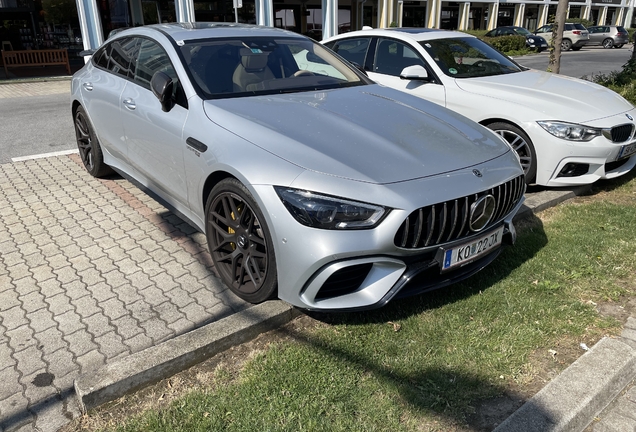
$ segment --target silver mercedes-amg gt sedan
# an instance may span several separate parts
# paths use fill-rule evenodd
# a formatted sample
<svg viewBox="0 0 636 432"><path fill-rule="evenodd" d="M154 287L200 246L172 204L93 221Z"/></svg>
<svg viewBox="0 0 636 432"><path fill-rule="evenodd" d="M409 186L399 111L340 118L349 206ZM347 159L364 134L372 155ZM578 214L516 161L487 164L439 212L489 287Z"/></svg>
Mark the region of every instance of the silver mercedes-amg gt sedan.
<svg viewBox="0 0 636 432"><path fill-rule="evenodd" d="M491 262L516 237L512 219L522 203L525 184L519 160L508 144L486 128L431 102L374 84L366 76L326 48L301 35L273 28L217 23L162 24L121 31L104 43L72 80L71 106L79 150L86 169L94 176L104 176L113 169L151 191L178 214L206 234L210 252L220 278L240 297L254 303L276 296L300 308L315 310L353 310L380 307L393 298L444 286L470 276Z"/></svg>

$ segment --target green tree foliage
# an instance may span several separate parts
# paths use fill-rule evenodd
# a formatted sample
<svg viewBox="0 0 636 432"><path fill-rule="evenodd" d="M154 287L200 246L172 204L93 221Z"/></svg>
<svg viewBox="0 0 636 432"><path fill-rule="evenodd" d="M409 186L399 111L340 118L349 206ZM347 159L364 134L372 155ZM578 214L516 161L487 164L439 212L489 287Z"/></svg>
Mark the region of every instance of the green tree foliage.
<svg viewBox="0 0 636 432"><path fill-rule="evenodd" d="M42 0L42 6L46 20L54 24L63 25L70 24L74 18L78 16L76 4L75 0Z"/></svg>

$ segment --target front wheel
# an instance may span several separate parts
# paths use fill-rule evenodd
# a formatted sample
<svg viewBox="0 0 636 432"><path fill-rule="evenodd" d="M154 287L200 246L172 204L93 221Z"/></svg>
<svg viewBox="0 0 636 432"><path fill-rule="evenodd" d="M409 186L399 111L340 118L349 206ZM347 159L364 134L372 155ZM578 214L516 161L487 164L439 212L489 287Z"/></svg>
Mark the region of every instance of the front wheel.
<svg viewBox="0 0 636 432"><path fill-rule="evenodd" d="M563 39L561 45L562 52L563 51L569 51L572 47L572 42L568 39Z"/></svg>
<svg viewBox="0 0 636 432"><path fill-rule="evenodd" d="M602 43L603 48L608 49L613 47L614 46L613 41L611 38L606 38Z"/></svg>
<svg viewBox="0 0 636 432"><path fill-rule="evenodd" d="M502 137L508 142L514 151L518 154L525 176L526 183L530 184L535 181L537 165L536 164L536 155L534 147L530 139L524 131L513 125L501 122L495 122L486 126Z"/></svg>
<svg viewBox="0 0 636 432"><path fill-rule="evenodd" d="M251 303L260 303L272 297L277 288L277 275L274 250L269 230L262 213L248 189L236 179L228 178L218 183L211 191L206 206L206 234L210 253L218 273L225 284L239 297Z"/></svg>
<svg viewBox="0 0 636 432"><path fill-rule="evenodd" d="M83 107L79 106L76 111L74 117L74 125L79 153L82 161L87 171L94 177L102 177L112 173L112 169L103 162L103 154L98 140L86 113Z"/></svg>

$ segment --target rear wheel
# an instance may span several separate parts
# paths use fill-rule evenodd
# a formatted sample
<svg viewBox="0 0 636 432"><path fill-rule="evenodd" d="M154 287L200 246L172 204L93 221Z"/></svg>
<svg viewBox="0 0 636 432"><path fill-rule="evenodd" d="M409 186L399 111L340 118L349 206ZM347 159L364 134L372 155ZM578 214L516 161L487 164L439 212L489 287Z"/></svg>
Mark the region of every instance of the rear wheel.
<svg viewBox="0 0 636 432"><path fill-rule="evenodd" d="M563 39L561 45L562 52L563 51L569 51L572 47L572 42L568 39Z"/></svg>
<svg viewBox="0 0 636 432"><path fill-rule="evenodd" d="M74 125L79 153L82 161L87 171L94 177L102 177L112 173L112 169L103 162L103 154L98 140L86 113L83 107L79 106L76 111L74 117Z"/></svg>
<svg viewBox="0 0 636 432"><path fill-rule="evenodd" d="M210 193L206 208L206 235L211 256L219 275L223 281L237 296L251 303L260 303L272 297L277 287L277 275L274 250L270 234L262 213L248 189L236 179L228 178L218 183Z"/></svg>
<svg viewBox="0 0 636 432"><path fill-rule="evenodd" d="M608 49L613 47L614 46L613 41L611 38L606 38L602 43L603 48Z"/></svg>
<svg viewBox="0 0 636 432"><path fill-rule="evenodd" d="M536 173L536 155L534 147L530 139L524 131L513 125L501 122L495 122L486 126L504 138L518 155L525 175L526 183L530 184L535 181Z"/></svg>

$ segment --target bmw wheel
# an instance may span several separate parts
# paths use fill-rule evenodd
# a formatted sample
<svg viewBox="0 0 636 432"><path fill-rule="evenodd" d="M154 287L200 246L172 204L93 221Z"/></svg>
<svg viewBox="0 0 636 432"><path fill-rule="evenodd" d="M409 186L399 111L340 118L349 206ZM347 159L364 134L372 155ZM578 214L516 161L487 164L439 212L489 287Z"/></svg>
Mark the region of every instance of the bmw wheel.
<svg viewBox="0 0 636 432"><path fill-rule="evenodd" d="M500 122L495 122L486 126L502 137L508 142L518 155L525 175L526 183L530 184L535 181L536 173L536 155L534 147L529 137L519 128L511 124Z"/></svg>
<svg viewBox="0 0 636 432"><path fill-rule="evenodd" d="M563 39L561 45L562 52L563 51L569 51L572 47L572 42L568 39Z"/></svg>
<svg viewBox="0 0 636 432"><path fill-rule="evenodd" d="M606 38L602 43L603 48L608 49L613 47L614 45L613 40L610 38Z"/></svg>
<svg viewBox="0 0 636 432"><path fill-rule="evenodd" d="M91 125L87 115L83 107L79 106L76 111L74 117L74 125L79 153L82 161L87 171L94 177L102 177L108 174L112 173L112 169L103 162L103 154L98 140Z"/></svg>
<svg viewBox="0 0 636 432"><path fill-rule="evenodd" d="M272 297L277 287L277 276L274 250L270 234L261 211L251 194L244 185L235 179L229 178L218 183L210 193L206 208L206 235L211 256L218 273L222 280L237 296L251 303L260 303Z"/></svg>

